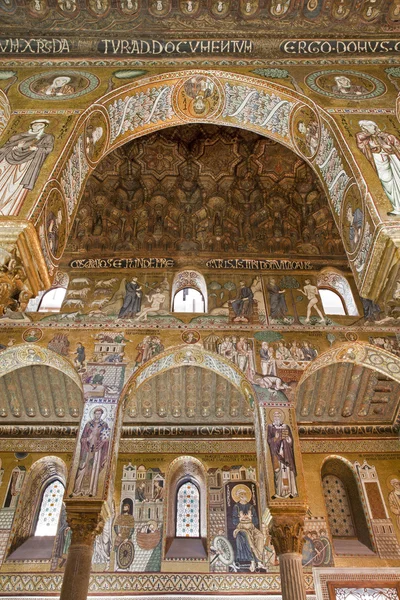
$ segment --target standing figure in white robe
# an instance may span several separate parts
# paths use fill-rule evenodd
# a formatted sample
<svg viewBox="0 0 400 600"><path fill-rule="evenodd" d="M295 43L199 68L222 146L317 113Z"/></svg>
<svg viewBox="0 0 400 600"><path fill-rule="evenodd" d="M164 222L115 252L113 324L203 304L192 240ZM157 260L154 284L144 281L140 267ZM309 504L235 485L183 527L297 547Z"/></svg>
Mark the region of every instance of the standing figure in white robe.
<svg viewBox="0 0 400 600"><path fill-rule="evenodd" d="M28 191L33 189L47 155L54 149L54 135L44 133L49 121L45 119L39 119L31 122L29 131L12 136L0 149L0 214L5 216L18 214Z"/></svg>
<svg viewBox="0 0 400 600"><path fill-rule="evenodd" d="M358 122L362 130L356 134L357 145L375 169L385 192L392 205L393 209L387 214L396 216L400 215L400 140L394 135L381 131L378 126L374 121L366 120L362 120Z"/></svg>

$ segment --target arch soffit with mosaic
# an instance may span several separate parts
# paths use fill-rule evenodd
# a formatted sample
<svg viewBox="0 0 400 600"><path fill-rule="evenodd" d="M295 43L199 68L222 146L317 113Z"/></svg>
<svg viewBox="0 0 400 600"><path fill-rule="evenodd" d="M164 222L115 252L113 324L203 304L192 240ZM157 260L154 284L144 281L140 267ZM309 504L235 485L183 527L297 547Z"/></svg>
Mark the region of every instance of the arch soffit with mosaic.
<svg viewBox="0 0 400 600"><path fill-rule="evenodd" d="M4 92L0 89L0 137L7 126L11 115L11 109L8 98Z"/></svg>
<svg viewBox="0 0 400 600"><path fill-rule="evenodd" d="M71 229L87 178L101 159L120 146L136 138L164 128L192 123L206 123L236 127L253 131L283 144L307 161L314 170L324 186L334 218L343 237L343 206L346 195L352 186L357 190L362 207L372 223L374 234L380 219L357 163L342 133L332 117L319 106L305 96L284 86L254 77L212 70L194 70L170 73L144 78L111 91L86 110L78 120L61 155L29 216L38 228L46 201L52 189L57 188L64 198L68 220L67 234ZM361 242L357 253L349 257L358 286L364 296L368 294L379 266L373 252L374 244L370 234L367 248ZM314 117L318 126L318 143L311 156L300 151L294 133L294 126L303 110ZM196 114L186 109L188 97L184 87L188 80L196 77L212 83L214 91L203 114ZM101 114L107 134L101 152L94 161L88 158L85 145L85 126L95 113ZM59 261L46 254L45 258L49 271L54 271ZM364 256L361 270L359 255ZM385 229L381 227L379 235L384 236ZM72 176L72 164L77 172Z"/></svg>
<svg viewBox="0 0 400 600"><path fill-rule="evenodd" d="M7 546L6 557L32 535L32 529L34 526L34 520L41 502L44 485L52 480L59 478L65 487L68 474L68 469L64 461L59 457L51 455L40 458L34 462L29 469L25 478L20 499L18 503L11 530Z"/></svg>
<svg viewBox="0 0 400 600"><path fill-rule="evenodd" d="M129 398L136 393L140 386L150 379L173 368L188 366L193 366L211 370L230 382L244 397L253 410L256 397L256 393L253 386L240 370L231 362L224 359L217 354L205 350L195 346L185 345L168 349L147 362L134 373L130 377L124 387L120 396L123 400L122 409L124 411Z"/></svg>
<svg viewBox="0 0 400 600"><path fill-rule="evenodd" d="M337 363L351 363L362 366L371 370L376 371L400 383L400 358L390 352L369 344L360 342L348 342L320 354L305 370L297 385L297 392L301 386L312 374L321 369Z"/></svg>
<svg viewBox="0 0 400 600"><path fill-rule="evenodd" d="M22 344L13 346L0 353L0 378L10 372L18 369L35 365L52 367L60 371L67 376L77 385L83 396L83 389L81 379L71 363L58 354L46 348L31 343L27 344Z"/></svg>

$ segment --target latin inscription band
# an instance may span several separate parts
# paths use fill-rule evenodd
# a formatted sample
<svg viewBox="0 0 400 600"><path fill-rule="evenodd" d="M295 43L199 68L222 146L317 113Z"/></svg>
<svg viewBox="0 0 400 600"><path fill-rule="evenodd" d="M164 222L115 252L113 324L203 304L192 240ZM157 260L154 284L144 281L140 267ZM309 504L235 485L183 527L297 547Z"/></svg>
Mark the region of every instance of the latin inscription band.
<svg viewBox="0 0 400 600"><path fill-rule="evenodd" d="M286 40L280 44L280 50L287 54L299 54L303 55L312 54L341 54L368 53L374 54L379 53L396 52L400 52L400 40L306 40Z"/></svg>
<svg viewBox="0 0 400 600"><path fill-rule="evenodd" d="M253 270L251 269L262 270L309 270L314 268L310 261L279 260L259 259L212 259L206 262L206 266L210 268L223 269L246 269Z"/></svg>
<svg viewBox="0 0 400 600"><path fill-rule="evenodd" d="M174 267L175 263L173 259L169 258L122 258L98 259L84 258L70 261L69 266L75 269L107 269L111 268L120 269L136 269L140 268L151 269L158 269Z"/></svg>

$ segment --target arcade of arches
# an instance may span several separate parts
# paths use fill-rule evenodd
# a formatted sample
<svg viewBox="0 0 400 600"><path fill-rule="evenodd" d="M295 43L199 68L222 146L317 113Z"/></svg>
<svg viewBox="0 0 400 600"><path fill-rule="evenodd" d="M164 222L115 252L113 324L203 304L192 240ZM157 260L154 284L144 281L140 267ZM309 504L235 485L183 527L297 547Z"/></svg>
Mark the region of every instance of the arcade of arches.
<svg viewBox="0 0 400 600"><path fill-rule="evenodd" d="M0 598L82 600L93 599L232 597L277 600L400 600L400 259L399 0L332 0L211 1L65 0L0 0L0 20L4 37L0 43Z"/></svg>

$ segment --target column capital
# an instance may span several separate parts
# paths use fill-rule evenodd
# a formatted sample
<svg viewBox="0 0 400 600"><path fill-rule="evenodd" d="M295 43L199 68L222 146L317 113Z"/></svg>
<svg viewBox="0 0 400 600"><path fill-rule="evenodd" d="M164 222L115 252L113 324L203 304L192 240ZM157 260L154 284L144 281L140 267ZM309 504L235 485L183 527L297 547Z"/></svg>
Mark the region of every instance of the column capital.
<svg viewBox="0 0 400 600"><path fill-rule="evenodd" d="M304 542L304 516L302 515L293 516L279 515L272 518L269 528L271 539L277 555L279 556L283 554L294 553L301 554Z"/></svg>
<svg viewBox="0 0 400 600"><path fill-rule="evenodd" d="M0 278L4 288L0 296L0 315L9 309L15 312L24 312L30 298L37 295L39 291L50 288L51 282L45 261L42 252L37 232L31 222L11 217L0 217Z"/></svg>
<svg viewBox="0 0 400 600"><path fill-rule="evenodd" d="M67 522L72 531L72 544L92 545L96 536L102 532L106 518L103 502L87 502L80 500L77 502L66 499Z"/></svg>

